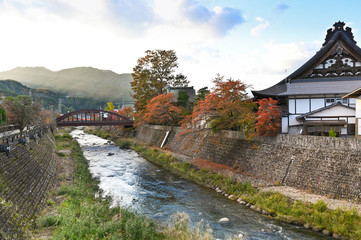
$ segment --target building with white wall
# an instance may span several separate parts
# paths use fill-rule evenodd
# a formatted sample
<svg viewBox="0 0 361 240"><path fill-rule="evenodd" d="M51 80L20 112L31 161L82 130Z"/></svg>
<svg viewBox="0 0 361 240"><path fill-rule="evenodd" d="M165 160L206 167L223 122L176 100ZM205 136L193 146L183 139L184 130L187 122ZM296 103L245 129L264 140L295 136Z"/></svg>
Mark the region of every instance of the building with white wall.
<svg viewBox="0 0 361 240"><path fill-rule="evenodd" d="M314 56L298 69L287 77L275 85L263 90L252 92L256 99L270 97L278 100L282 111L282 133L295 134L320 135L328 135L328 132L332 129L337 132L339 136L355 135L355 116L356 98L341 98L345 95L356 89L361 87L361 49L357 46L350 28L345 26L344 22L337 22L328 31L324 42L321 48Z"/></svg>

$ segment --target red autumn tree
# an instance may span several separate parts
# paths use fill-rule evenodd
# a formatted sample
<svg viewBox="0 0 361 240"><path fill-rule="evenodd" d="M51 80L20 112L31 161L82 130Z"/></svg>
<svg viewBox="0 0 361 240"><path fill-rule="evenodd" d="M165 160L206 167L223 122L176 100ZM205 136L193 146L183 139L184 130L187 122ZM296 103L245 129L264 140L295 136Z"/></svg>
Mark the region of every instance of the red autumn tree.
<svg viewBox="0 0 361 240"><path fill-rule="evenodd" d="M136 125L138 125L142 123L160 125L177 125L182 117L183 108L176 106L174 102L171 101L174 96L173 92L166 94L162 94L155 97L148 102L145 107L145 110L138 113L136 117L137 120Z"/></svg>
<svg viewBox="0 0 361 240"><path fill-rule="evenodd" d="M256 114L256 121L257 119L256 127L256 131L257 135L262 136L273 136L280 132L281 126L281 112L279 107L277 104L278 101L270 98L263 98L265 99L261 99L256 103L260 106Z"/></svg>
<svg viewBox="0 0 361 240"><path fill-rule="evenodd" d="M224 77L219 75L212 81L215 83L215 87L213 91L205 97L205 99L199 101L195 107L192 115L186 118L182 123L182 127L189 130L210 127L215 131L220 130L236 130L244 132L246 136L250 136L254 130L255 117L253 111L255 104L250 101L246 92L248 86L239 80L229 79L223 81Z"/></svg>
<svg viewBox="0 0 361 240"><path fill-rule="evenodd" d="M134 120L134 108L131 106L126 106L119 110L118 111L119 114L132 120L133 118Z"/></svg>

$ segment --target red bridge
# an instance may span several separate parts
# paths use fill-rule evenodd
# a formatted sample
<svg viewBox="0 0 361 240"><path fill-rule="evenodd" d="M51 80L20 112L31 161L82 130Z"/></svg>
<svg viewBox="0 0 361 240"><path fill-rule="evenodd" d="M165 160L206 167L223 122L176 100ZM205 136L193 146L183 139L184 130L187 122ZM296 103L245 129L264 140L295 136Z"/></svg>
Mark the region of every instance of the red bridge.
<svg viewBox="0 0 361 240"><path fill-rule="evenodd" d="M57 118L56 119L57 126L61 127L62 126L112 126L116 125L118 126L133 127L134 121L126 117L120 115L114 112L107 111L94 109L87 109L85 110L81 110L65 114Z"/></svg>

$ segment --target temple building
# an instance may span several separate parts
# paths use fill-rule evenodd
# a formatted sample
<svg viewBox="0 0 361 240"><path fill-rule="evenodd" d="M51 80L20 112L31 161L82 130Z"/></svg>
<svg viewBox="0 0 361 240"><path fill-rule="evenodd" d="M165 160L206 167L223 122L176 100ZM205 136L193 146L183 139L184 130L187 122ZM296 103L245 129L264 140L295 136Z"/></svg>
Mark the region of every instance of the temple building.
<svg viewBox="0 0 361 240"><path fill-rule="evenodd" d="M336 132L340 136L355 136L355 114L356 98L341 98L344 96L361 87L361 50L356 44L350 27L345 27L345 23L339 21L332 26L328 31L324 42L321 48L316 54L297 70L275 85L263 90L257 91L251 91L256 99L271 97L278 100L282 111L282 133L294 134L317 135L327 135L331 129Z"/></svg>

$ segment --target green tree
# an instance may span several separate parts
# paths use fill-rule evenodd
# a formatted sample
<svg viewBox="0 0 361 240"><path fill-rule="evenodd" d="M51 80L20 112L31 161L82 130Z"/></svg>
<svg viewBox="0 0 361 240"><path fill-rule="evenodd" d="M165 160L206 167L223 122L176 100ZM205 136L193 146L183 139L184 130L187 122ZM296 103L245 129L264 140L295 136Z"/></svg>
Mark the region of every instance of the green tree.
<svg viewBox="0 0 361 240"><path fill-rule="evenodd" d="M179 106L181 106L185 108L188 107L189 103L189 96L187 92L183 91L179 91L178 94L178 99L177 101Z"/></svg>
<svg viewBox="0 0 361 240"><path fill-rule="evenodd" d="M115 107L112 102L108 102L106 108L103 110L108 111L112 111Z"/></svg>
<svg viewBox="0 0 361 240"><path fill-rule="evenodd" d="M210 93L210 91L207 86L205 87L204 87L200 89L197 92L197 96L196 94L194 105L196 105L200 100L204 100L206 96Z"/></svg>
<svg viewBox="0 0 361 240"><path fill-rule="evenodd" d="M6 113L4 108L2 107L4 106L0 106L0 125L6 125Z"/></svg>
<svg viewBox="0 0 361 240"><path fill-rule="evenodd" d="M133 69L132 75L133 79L131 86L134 93L133 97L135 100L135 108L137 112L144 110L148 101L159 95L166 93L166 86L181 87L188 86L189 81L187 79L183 74L176 74L176 72L178 65L176 53L172 50L147 50L145 56L138 59L137 64Z"/></svg>
<svg viewBox="0 0 361 240"><path fill-rule="evenodd" d="M40 105L36 103L32 103L32 100L30 96L20 95L16 97L6 97L2 104L6 112L7 117L10 123L15 124L20 131L20 136L22 136L23 130L26 126L37 123L40 115L41 109Z"/></svg>

